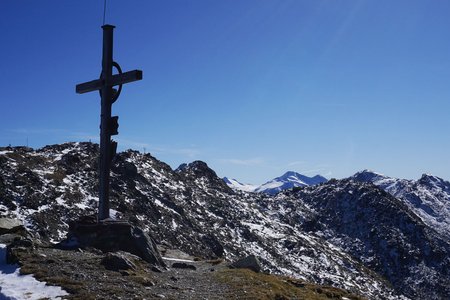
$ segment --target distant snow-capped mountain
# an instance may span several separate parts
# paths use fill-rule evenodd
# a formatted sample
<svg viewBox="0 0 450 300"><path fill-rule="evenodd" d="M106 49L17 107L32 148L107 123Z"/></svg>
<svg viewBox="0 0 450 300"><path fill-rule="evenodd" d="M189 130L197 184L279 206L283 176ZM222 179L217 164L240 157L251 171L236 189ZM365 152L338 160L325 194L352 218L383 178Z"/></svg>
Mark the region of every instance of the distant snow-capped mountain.
<svg viewBox="0 0 450 300"><path fill-rule="evenodd" d="M281 191L297 187L309 186L319 184L327 181L327 179L319 175L313 177L309 177L292 171L288 171L284 175L275 178L259 186L250 184L244 184L240 182L235 179L231 179L224 177L223 179L227 185L231 188L235 190L239 190L248 192L252 192L265 193L270 195L274 195Z"/></svg>
<svg viewBox="0 0 450 300"><path fill-rule="evenodd" d="M258 186L256 185L248 184L244 184L240 182L235 179L232 179L225 177L223 179L226 184L230 187L235 190L239 190L247 192L254 192L257 187L258 189Z"/></svg>
<svg viewBox="0 0 450 300"><path fill-rule="evenodd" d="M425 223L450 239L450 182L444 180L436 176L427 174L423 174L421 178L417 180L410 180L393 178L368 170L364 170L353 175L351 179L361 182L371 182L402 201Z"/></svg>
<svg viewBox="0 0 450 300"><path fill-rule="evenodd" d="M301 187L314 185L322 183L327 181L327 179L319 175L313 177L309 177L292 171L288 171L283 175L265 183L257 188L254 192L260 192L272 195L274 195L283 190L290 189L294 187Z"/></svg>

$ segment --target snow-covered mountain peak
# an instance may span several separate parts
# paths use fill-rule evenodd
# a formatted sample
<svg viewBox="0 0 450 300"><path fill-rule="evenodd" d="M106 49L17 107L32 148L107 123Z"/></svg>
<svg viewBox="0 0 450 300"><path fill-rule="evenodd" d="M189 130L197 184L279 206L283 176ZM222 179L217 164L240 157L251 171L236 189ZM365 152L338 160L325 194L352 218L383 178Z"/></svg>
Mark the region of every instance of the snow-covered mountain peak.
<svg viewBox="0 0 450 300"><path fill-rule="evenodd" d="M275 178L259 186L250 184L244 184L235 179L231 179L227 177L224 177L223 180L229 187L235 190L239 190L247 192L252 192L265 193L270 195L274 195L283 190L290 189L294 187L298 187L309 186L318 184L328 181L325 177L318 175L313 176L315 177L309 177L293 171L288 171L281 176Z"/></svg>
<svg viewBox="0 0 450 300"><path fill-rule="evenodd" d="M284 181L295 181L300 183L301 184L308 185L302 180L304 176L296 172L292 171L289 171L284 174L283 175L276 178L273 180Z"/></svg>
<svg viewBox="0 0 450 300"><path fill-rule="evenodd" d="M285 178L293 176L295 177L296 176L302 175L294 171L287 171L286 173L279 177L277 178Z"/></svg>
<svg viewBox="0 0 450 300"><path fill-rule="evenodd" d="M257 185L247 184L242 183L235 179L231 179L227 177L224 177L223 180L229 187L235 190L239 190L247 192L253 192L258 187Z"/></svg>
<svg viewBox="0 0 450 300"><path fill-rule="evenodd" d="M358 181L365 182L372 182L376 180L386 179L390 177L388 177L380 173L367 169L364 170L359 172L358 172L352 176L352 178Z"/></svg>
<svg viewBox="0 0 450 300"><path fill-rule="evenodd" d="M321 183L326 181L328 180L324 177L320 175L316 175L312 177L309 177L301 174L294 171L289 171L287 172L281 176L276 178L277 179L281 179L281 180L285 179L289 179L289 180L302 182L306 185L312 185Z"/></svg>
<svg viewBox="0 0 450 300"><path fill-rule="evenodd" d="M446 190L450 190L450 182L446 181L443 179L439 177L429 174L423 174L421 178L418 181L419 184L427 185L431 187L440 188Z"/></svg>
<svg viewBox="0 0 450 300"><path fill-rule="evenodd" d="M293 171L289 171L282 175L272 180L267 182L256 189L255 188L255 192L260 192L269 194L274 195L283 190L290 189L295 187L299 187L308 186L319 184L327 181L327 179L319 175L313 177L309 177Z"/></svg>

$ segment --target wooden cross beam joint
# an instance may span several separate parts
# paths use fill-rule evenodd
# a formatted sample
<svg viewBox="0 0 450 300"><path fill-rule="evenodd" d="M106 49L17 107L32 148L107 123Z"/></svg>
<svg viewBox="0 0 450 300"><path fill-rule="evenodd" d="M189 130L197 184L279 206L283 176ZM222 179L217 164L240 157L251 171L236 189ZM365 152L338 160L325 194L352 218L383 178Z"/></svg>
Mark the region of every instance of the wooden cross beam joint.
<svg viewBox="0 0 450 300"><path fill-rule="evenodd" d="M105 86L110 86L110 87L124 84L140 80L142 80L143 76L143 72L140 70L132 70L134 71L129 71L121 74L117 74L112 76L108 83L103 79L99 78L101 79L94 80L76 85L76 93L81 94L101 89Z"/></svg>

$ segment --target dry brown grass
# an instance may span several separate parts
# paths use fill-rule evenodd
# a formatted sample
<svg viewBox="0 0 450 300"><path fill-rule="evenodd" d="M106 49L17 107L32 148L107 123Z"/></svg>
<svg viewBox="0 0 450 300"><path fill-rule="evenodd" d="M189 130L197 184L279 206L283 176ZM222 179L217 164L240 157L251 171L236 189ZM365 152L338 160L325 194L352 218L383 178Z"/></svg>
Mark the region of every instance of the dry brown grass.
<svg viewBox="0 0 450 300"><path fill-rule="evenodd" d="M208 260L206 262L211 264L212 265L217 265L225 261L223 260L225 259L219 258L216 259Z"/></svg>
<svg viewBox="0 0 450 300"><path fill-rule="evenodd" d="M299 280L283 276L278 276L260 273L256 273L250 270L244 269L226 269L216 273L217 279L230 286L237 294L242 295L239 299L273 299L277 300L298 299L318 300L329 299L341 299L345 297L352 300L362 300L363 298L341 289L326 286L322 286L304 282Z"/></svg>

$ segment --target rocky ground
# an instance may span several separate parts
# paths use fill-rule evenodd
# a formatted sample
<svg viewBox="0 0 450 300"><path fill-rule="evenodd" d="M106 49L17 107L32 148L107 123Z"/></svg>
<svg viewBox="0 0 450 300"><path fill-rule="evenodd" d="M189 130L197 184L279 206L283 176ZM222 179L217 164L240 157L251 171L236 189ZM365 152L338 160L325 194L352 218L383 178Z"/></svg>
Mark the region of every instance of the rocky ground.
<svg viewBox="0 0 450 300"><path fill-rule="evenodd" d="M231 269L228 262L221 260L203 260L192 257L182 252L160 248L168 268L157 268L153 267L138 257L121 251L118 255L125 258L129 265L125 266L104 259L111 255L95 249L61 250L48 245L43 245L36 247L22 247L12 251L21 266L21 274L32 274L39 280L45 281L50 285L58 285L71 294L65 299L223 299L351 299L355 300L363 298L340 289L312 284L292 278L259 273L246 269Z"/></svg>

